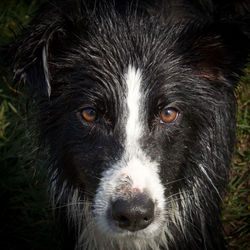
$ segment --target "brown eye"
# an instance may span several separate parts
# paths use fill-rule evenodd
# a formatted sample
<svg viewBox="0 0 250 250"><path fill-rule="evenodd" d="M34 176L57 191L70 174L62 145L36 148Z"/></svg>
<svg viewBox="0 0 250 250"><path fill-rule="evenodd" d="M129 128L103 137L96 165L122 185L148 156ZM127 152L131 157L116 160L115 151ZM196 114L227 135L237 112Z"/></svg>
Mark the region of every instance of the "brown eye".
<svg viewBox="0 0 250 250"><path fill-rule="evenodd" d="M163 110L162 111L160 115L161 117L161 122L164 123L169 123L173 122L177 119L179 114L177 110L173 108L167 108Z"/></svg>
<svg viewBox="0 0 250 250"><path fill-rule="evenodd" d="M94 109L90 108L87 108L82 110L82 115L85 120L89 122L95 121L97 117L96 111Z"/></svg>

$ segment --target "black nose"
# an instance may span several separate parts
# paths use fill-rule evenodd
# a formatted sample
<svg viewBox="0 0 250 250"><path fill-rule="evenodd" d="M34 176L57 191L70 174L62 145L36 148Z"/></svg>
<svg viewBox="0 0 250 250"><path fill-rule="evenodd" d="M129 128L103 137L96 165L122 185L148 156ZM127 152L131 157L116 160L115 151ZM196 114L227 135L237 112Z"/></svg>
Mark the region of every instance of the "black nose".
<svg viewBox="0 0 250 250"><path fill-rule="evenodd" d="M135 195L131 198L125 199L117 199L112 205L112 216L115 223L117 225L121 228L124 229L131 231L136 231L141 230L145 228L153 221L154 215L154 202L145 194L140 193Z"/></svg>

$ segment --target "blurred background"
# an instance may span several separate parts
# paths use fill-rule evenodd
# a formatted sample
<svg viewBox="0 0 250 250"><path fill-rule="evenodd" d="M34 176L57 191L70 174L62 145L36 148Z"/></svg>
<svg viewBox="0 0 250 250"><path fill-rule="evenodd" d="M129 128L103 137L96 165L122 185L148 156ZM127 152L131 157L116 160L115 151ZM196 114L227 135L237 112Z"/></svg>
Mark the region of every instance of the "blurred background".
<svg viewBox="0 0 250 250"><path fill-rule="evenodd" d="M49 196L47 191L46 174L43 164L46 152L39 152L33 127L31 120L33 112L27 112L26 104L25 87L14 83L12 73L3 58L0 49L0 249L5 250L35 249L58 250L62 248L63 240L58 223L53 216L53 210L49 202ZM250 249L250 181L249 177L250 155L250 142L249 137L250 127L249 123L250 91L250 62L245 69L245 76L242 77L240 85L237 91L238 109L237 132L238 139L234 155L227 195L224 198L222 218L225 236L230 249ZM0 0L0 46L8 45L21 32L22 28L28 25L38 8L46 0Z"/></svg>

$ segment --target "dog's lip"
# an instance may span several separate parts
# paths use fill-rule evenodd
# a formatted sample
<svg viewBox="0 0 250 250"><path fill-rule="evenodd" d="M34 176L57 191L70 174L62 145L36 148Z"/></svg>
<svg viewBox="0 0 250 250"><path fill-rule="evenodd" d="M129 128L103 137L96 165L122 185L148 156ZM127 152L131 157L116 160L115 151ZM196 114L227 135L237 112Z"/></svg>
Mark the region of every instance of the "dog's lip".
<svg viewBox="0 0 250 250"><path fill-rule="evenodd" d="M141 230L136 231L132 231L124 229L120 229L118 226L113 223L112 224L112 225L110 224L111 233L109 233L110 236L117 237L130 238L137 239L154 238L159 235L159 234L163 228L161 224L156 228L152 230L153 229L149 230L152 232L148 232L149 228L145 228Z"/></svg>

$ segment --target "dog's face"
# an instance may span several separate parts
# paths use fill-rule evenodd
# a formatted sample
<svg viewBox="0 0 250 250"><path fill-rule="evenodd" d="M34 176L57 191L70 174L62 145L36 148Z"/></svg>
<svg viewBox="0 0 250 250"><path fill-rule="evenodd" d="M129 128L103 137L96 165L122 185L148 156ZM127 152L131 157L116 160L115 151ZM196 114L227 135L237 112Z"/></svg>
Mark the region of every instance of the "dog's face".
<svg viewBox="0 0 250 250"><path fill-rule="evenodd" d="M91 25L87 27L91 35L87 36L79 31L75 33L80 37L61 45L61 50L49 54L43 58L44 67L50 69L49 84L51 88L51 124L56 126L49 139L52 144L51 153L59 162L56 171L60 171L64 181L82 191L81 199L89 199L92 205L92 212L96 219L97 226L101 231L110 235L136 235L140 237L153 237L161 232L165 221L171 226L170 219L179 221L180 211L176 209L181 196L191 197L199 184L201 176L194 175L193 172L207 171L208 165L201 154L210 154L210 145L208 128L212 126L215 111L211 103L224 98L216 93L217 89L210 86L210 82L202 80L187 66L182 62L177 50L179 45L171 46L178 38L167 30L161 35L162 29L153 31L153 25L148 27L151 37L142 32L144 25L135 23L130 26L120 22L118 27L112 31L112 36L107 34L106 27ZM134 42L130 33L136 34ZM155 45L156 40L162 41ZM109 21L114 18L106 17ZM127 46L131 50L124 50ZM205 134L201 140L201 133ZM125 33L127 37L122 39Z"/></svg>
<svg viewBox="0 0 250 250"><path fill-rule="evenodd" d="M158 17L149 19L147 15L124 15L116 13L113 9L108 13L100 11L97 15L72 19L55 18L52 31L48 27L52 17L47 17L35 32L41 32L42 28L47 27L47 38L41 38L40 44L31 56L35 58L29 65L24 57L31 51L25 50L16 65L17 74L25 76L27 81L34 85L35 93L40 88L39 118L41 134L48 142L51 160L50 168L53 194L56 203L67 205L71 216L76 224L87 227L80 232L83 236L89 229L92 234L97 234L110 240L121 239L135 239L143 245L146 241L155 250L159 244L166 247L168 241L181 241L186 237L199 237L207 232L206 226L219 218L217 214L208 219L208 223L201 222L204 218L218 212L218 205L227 177L234 137L234 116L233 77L230 66L235 63L233 54L229 56L224 41L233 48L233 42L224 34L205 22L198 25L190 20L163 21ZM35 34L23 42L23 49L29 41L31 47L35 44L38 34ZM175 240L175 234L181 232L179 238ZM99 247L105 242L100 240ZM158 242L151 240L157 238Z"/></svg>

